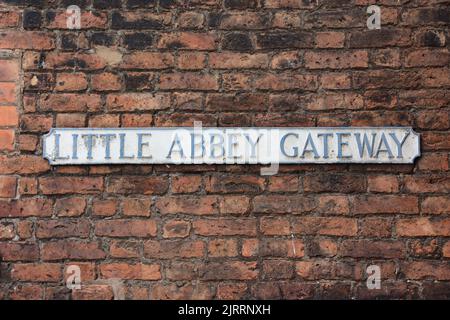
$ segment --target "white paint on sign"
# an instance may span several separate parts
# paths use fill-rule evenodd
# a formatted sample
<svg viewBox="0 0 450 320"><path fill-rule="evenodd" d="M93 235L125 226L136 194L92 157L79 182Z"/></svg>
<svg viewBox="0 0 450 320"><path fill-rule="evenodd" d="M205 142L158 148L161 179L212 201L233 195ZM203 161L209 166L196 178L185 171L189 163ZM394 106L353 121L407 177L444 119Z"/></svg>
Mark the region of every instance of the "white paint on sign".
<svg viewBox="0 0 450 320"><path fill-rule="evenodd" d="M420 156L420 136L408 127L375 127L311 128L199 128L180 127L178 128L113 128L109 129L97 128L55 128L43 137L43 155L52 165L85 164L229 164L308 163L412 163L416 157Z"/></svg>

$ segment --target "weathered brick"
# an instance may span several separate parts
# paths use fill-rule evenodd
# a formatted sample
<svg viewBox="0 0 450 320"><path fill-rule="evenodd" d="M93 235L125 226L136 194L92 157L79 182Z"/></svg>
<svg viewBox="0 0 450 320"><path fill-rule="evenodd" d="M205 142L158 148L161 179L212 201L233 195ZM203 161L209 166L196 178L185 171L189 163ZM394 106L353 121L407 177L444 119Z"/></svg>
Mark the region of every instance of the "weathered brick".
<svg viewBox="0 0 450 320"><path fill-rule="evenodd" d="M110 193L127 194L145 194L143 195L161 194L165 193L168 188L168 181L166 177L162 177L158 176L150 177L129 176L127 177L119 177L110 179L106 190Z"/></svg>
<svg viewBox="0 0 450 320"><path fill-rule="evenodd" d="M0 242L0 255L3 261L34 261L38 260L39 256L39 248L37 244L27 243L12 243Z"/></svg>
<svg viewBox="0 0 450 320"><path fill-rule="evenodd" d="M115 111L124 111L147 110L158 110L167 109L169 106L169 97L167 94L133 93L128 93L122 94L111 94L107 96L106 103L108 110Z"/></svg>
<svg viewBox="0 0 450 320"><path fill-rule="evenodd" d="M351 52L345 51L346 52L332 53L323 51L321 52L317 52L307 51L304 56L306 68L311 69L324 69L328 68L333 69L365 68L369 67L368 66L368 55L367 51L359 50Z"/></svg>
<svg viewBox="0 0 450 320"><path fill-rule="evenodd" d="M103 189L103 178L87 177L60 177L49 177L39 178L39 186L42 193L51 195L56 194L58 195L65 194L77 193L82 194L93 194L101 192Z"/></svg>
<svg viewBox="0 0 450 320"><path fill-rule="evenodd" d="M190 230L191 230L191 226L190 222L182 220L169 220L164 224L163 229L163 237L166 238L176 238L180 237L183 238L189 236Z"/></svg>
<svg viewBox="0 0 450 320"><path fill-rule="evenodd" d="M297 218L292 224L292 232L302 235L319 235L342 236L355 236L357 232L357 223L356 219L331 217L327 218L323 217L302 217L301 219Z"/></svg>
<svg viewBox="0 0 450 320"><path fill-rule="evenodd" d="M154 259L154 258L161 259L188 258L199 258L204 256L205 250L205 243L202 241L171 240L155 241L151 240L144 243L144 256Z"/></svg>
<svg viewBox="0 0 450 320"><path fill-rule="evenodd" d="M155 203L155 208L162 214L183 214L202 215L206 215L217 214L219 209L218 198L215 196L167 196L158 198Z"/></svg>
<svg viewBox="0 0 450 320"><path fill-rule="evenodd" d="M207 219L195 220L193 223L193 227L194 233L199 235L206 236L219 236L217 235L226 236L236 235L251 236L256 236L257 229L256 220L252 219L230 219L223 218L219 219Z"/></svg>
<svg viewBox="0 0 450 320"><path fill-rule="evenodd" d="M47 32L35 31L25 31L27 32L13 30L15 31L4 31L0 33L0 49L16 49L39 50L49 50L54 49L55 45L55 38L53 34Z"/></svg>
<svg viewBox="0 0 450 320"><path fill-rule="evenodd" d="M0 200L0 217L18 217L41 216L52 216L52 200L48 199L40 198L24 198L17 200Z"/></svg>
<svg viewBox="0 0 450 320"><path fill-rule="evenodd" d="M41 264L13 264L11 271L11 276L13 280L22 281L50 282L57 282L61 281L62 275L61 268L61 264L49 263L43 263Z"/></svg>
<svg viewBox="0 0 450 320"><path fill-rule="evenodd" d="M403 258L406 253L405 243L398 241L383 241L361 240L344 240L339 249L340 255L345 256L357 258L357 257L366 258Z"/></svg>
<svg viewBox="0 0 450 320"><path fill-rule="evenodd" d="M384 195L377 196L375 195L371 195L369 196L357 196L351 197L352 208L352 212L356 214L387 213L385 214L394 213L402 213L409 214L418 213L419 210L418 205L418 200L416 196Z"/></svg>
<svg viewBox="0 0 450 320"><path fill-rule="evenodd" d="M69 259L94 260L100 259L104 259L106 256L106 254L101 246L100 242L83 242L76 240L59 240L57 241L47 242L43 244L40 253L42 260L47 261L51 261Z"/></svg>
<svg viewBox="0 0 450 320"><path fill-rule="evenodd" d="M435 220L428 218L416 218L414 219L402 219L397 221L396 225L396 229L397 235L405 237L437 236L449 236L450 232L450 219Z"/></svg>
<svg viewBox="0 0 450 320"><path fill-rule="evenodd" d="M17 184L17 178L13 176L0 176L0 198L14 198L16 194Z"/></svg>
<svg viewBox="0 0 450 320"><path fill-rule="evenodd" d="M100 276L106 279L115 278L131 280L158 280L161 278L160 265L158 264L145 264L141 263L137 264L117 263L104 263L99 266Z"/></svg>
<svg viewBox="0 0 450 320"><path fill-rule="evenodd" d="M85 238L89 236L90 227L90 223L85 219L81 219L77 221L73 220L61 220L52 220L38 221L36 224L36 238L61 238L70 237Z"/></svg>

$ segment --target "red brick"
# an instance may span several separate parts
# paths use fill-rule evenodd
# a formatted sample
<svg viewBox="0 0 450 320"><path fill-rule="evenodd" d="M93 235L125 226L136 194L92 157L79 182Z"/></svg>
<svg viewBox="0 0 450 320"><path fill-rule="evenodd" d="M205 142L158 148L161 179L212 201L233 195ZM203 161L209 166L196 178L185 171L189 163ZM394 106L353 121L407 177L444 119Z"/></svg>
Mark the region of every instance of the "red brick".
<svg viewBox="0 0 450 320"><path fill-rule="evenodd" d="M369 176L368 179L368 191L371 192L396 193L399 191L399 183L397 177L393 176L384 175L380 175L378 176Z"/></svg>
<svg viewBox="0 0 450 320"><path fill-rule="evenodd" d="M18 113L16 107L10 106L4 106L0 107L0 127L16 127L18 124Z"/></svg>
<svg viewBox="0 0 450 320"><path fill-rule="evenodd" d="M0 176L0 198L14 198L16 194L17 182L17 178L12 176Z"/></svg>
<svg viewBox="0 0 450 320"><path fill-rule="evenodd" d="M191 230L191 226L190 222L182 220L169 220L164 224L163 229L163 237L166 238L176 238L180 237L183 238L189 236L190 230Z"/></svg>
<svg viewBox="0 0 450 320"><path fill-rule="evenodd" d="M26 284L22 285L18 285L13 287L9 297L13 300L39 300L43 299L44 292L44 288L38 285L30 284Z"/></svg>
<svg viewBox="0 0 450 320"><path fill-rule="evenodd" d="M0 174L25 174L40 173L47 172L50 168L48 161L44 159L40 156L29 155L25 155L9 157L0 155L0 163L2 163L2 166L0 166Z"/></svg>
<svg viewBox="0 0 450 320"><path fill-rule="evenodd" d="M418 164L419 170L428 171L448 171L449 167L449 159L447 154L431 153L427 153L422 155L418 162Z"/></svg>
<svg viewBox="0 0 450 320"><path fill-rule="evenodd" d="M275 74L265 74L257 77L254 82L254 89L281 91L295 89L310 90L314 90L317 86L317 76L308 74L284 73L279 73Z"/></svg>
<svg viewBox="0 0 450 320"><path fill-rule="evenodd" d="M121 117L121 121L122 127L150 127L152 123L153 118L153 114L122 114Z"/></svg>
<svg viewBox="0 0 450 320"><path fill-rule="evenodd" d="M210 74L205 74L186 72L184 73L168 73L160 75L160 81L159 86L161 90L170 89L179 89L202 90L219 90L219 84L217 76Z"/></svg>
<svg viewBox="0 0 450 320"><path fill-rule="evenodd" d="M284 11L286 12L275 12L273 18L272 23L272 27L277 28L286 29L297 28L301 27L302 19L297 13L293 12L288 12Z"/></svg>
<svg viewBox="0 0 450 320"><path fill-rule="evenodd" d="M55 211L58 216L63 217L74 217L84 214L86 207L86 199L82 197L73 197L69 198L65 198L57 199L55 205Z"/></svg>
<svg viewBox="0 0 450 320"><path fill-rule="evenodd" d="M80 17L80 25L81 29L104 29L107 25L107 15L105 12L101 12L97 11L95 12L83 10L82 9ZM53 19L49 20L46 27L50 29L70 29L67 24L68 15L65 10L52 11L54 15Z"/></svg>
<svg viewBox="0 0 450 320"><path fill-rule="evenodd" d="M38 260L39 256L39 248L37 244L25 243L12 243L0 242L0 256L2 257L2 261L34 261Z"/></svg>
<svg viewBox="0 0 450 320"><path fill-rule="evenodd" d="M257 263L255 262L229 261L222 263L215 263L203 264L201 272L203 280L249 280L256 279L258 275Z"/></svg>
<svg viewBox="0 0 450 320"><path fill-rule="evenodd" d="M86 121L86 116L85 114L77 113L58 113L56 116L56 126L61 128L68 127L70 128L85 127Z"/></svg>
<svg viewBox="0 0 450 320"><path fill-rule="evenodd" d="M321 79L320 86L325 89L349 89L351 86L351 79L349 75L348 74L340 73L324 73L321 75Z"/></svg>
<svg viewBox="0 0 450 320"><path fill-rule="evenodd" d="M182 32L177 33L168 33L162 34L160 39L158 43L158 48L163 49L172 48L179 48L195 50L212 50L216 49L217 45L217 38L215 34L211 33L204 33Z"/></svg>
<svg viewBox="0 0 450 320"><path fill-rule="evenodd" d="M127 176L111 178L107 187L107 192L111 193L124 194L143 194L145 195L162 194L166 192L168 188L168 182L167 178L155 176L151 177Z"/></svg>
<svg viewBox="0 0 450 320"><path fill-rule="evenodd" d="M183 70L200 70L204 68L206 63L206 58L205 54L197 52L180 52L178 58L178 67Z"/></svg>
<svg viewBox="0 0 450 320"><path fill-rule="evenodd" d="M88 285L82 285L81 290L72 290L72 296L73 300L113 300L114 296L113 288L109 285L95 284L90 284Z"/></svg>
<svg viewBox="0 0 450 320"><path fill-rule="evenodd" d="M133 220L121 219L119 220L104 220L95 222L95 233L97 236L110 237L143 237L143 238L156 236L157 228L155 221L151 220Z"/></svg>
<svg viewBox="0 0 450 320"><path fill-rule="evenodd" d="M103 189L103 178L91 177L51 177L39 178L39 183L40 189L43 194L59 194L57 195L74 193L83 194L93 194L101 192Z"/></svg>
<svg viewBox="0 0 450 320"><path fill-rule="evenodd" d="M141 263L137 264L117 263L104 263L99 266L100 276L107 279L111 278L115 278L127 280L157 280L161 279L160 265L156 264L145 264Z"/></svg>
<svg viewBox="0 0 450 320"><path fill-rule="evenodd" d="M198 175L190 175L188 176L173 176L171 180L171 189L173 193L192 193L196 192L201 188L202 182L202 177Z"/></svg>
<svg viewBox="0 0 450 320"><path fill-rule="evenodd" d="M183 258L199 258L204 256L205 249L205 245L203 241L170 240L160 240L156 241L152 240L144 243L144 256L148 258L166 259Z"/></svg>
<svg viewBox="0 0 450 320"><path fill-rule="evenodd" d="M290 175L286 176L276 176L270 177L268 186L268 190L271 192L297 192L299 188L299 177L294 175Z"/></svg>
<svg viewBox="0 0 450 320"><path fill-rule="evenodd" d="M431 219L427 218L416 218L414 219L402 219L397 221L396 226L396 231L397 235L405 237L411 237L434 236L450 236L450 219L436 220Z"/></svg>
<svg viewBox="0 0 450 320"><path fill-rule="evenodd" d="M252 219L228 219L223 218L219 219L210 219L194 220L193 225L194 233L198 235L207 236L229 236L234 235L255 236L257 227L256 220Z"/></svg>
<svg viewBox="0 0 450 320"><path fill-rule="evenodd" d="M147 52L134 52L123 56L122 63L118 66L122 69L142 69L146 70L157 69L164 69L169 68L174 66L175 62L173 55L169 53Z"/></svg>
<svg viewBox="0 0 450 320"><path fill-rule="evenodd" d="M112 73L105 72L100 74L95 74L91 76L91 85L93 90L100 91L116 91L121 89L122 85L122 81L119 75Z"/></svg>
<svg viewBox="0 0 450 320"><path fill-rule="evenodd" d="M217 298L221 300L235 300L242 299L245 297L247 289L247 284L243 283L219 283L218 287L217 288Z"/></svg>
<svg viewBox="0 0 450 320"><path fill-rule="evenodd" d="M291 233L290 223L288 219L284 218L278 218L264 217L260 219L260 228L261 232L265 235L271 236L278 235L290 235Z"/></svg>
<svg viewBox="0 0 450 320"><path fill-rule="evenodd" d="M33 235L33 223L32 221L28 221L22 220L23 221L18 221L16 225L17 236L21 239L28 239L32 237Z"/></svg>
<svg viewBox="0 0 450 320"><path fill-rule="evenodd" d="M20 18L20 13L16 11L4 11L0 12L0 26L1 28L8 27L15 27L18 25Z"/></svg>
<svg viewBox="0 0 450 320"><path fill-rule="evenodd" d="M335 279L342 279L351 278L353 275L353 267L347 263L339 262L331 262L324 260L313 260L311 261L300 261L296 263L296 273L303 279L312 280Z"/></svg>
<svg viewBox="0 0 450 320"><path fill-rule="evenodd" d="M421 207L421 211L422 213L431 214L445 214L450 213L450 197L442 196L430 196L432 197L427 197L422 200Z"/></svg>
<svg viewBox="0 0 450 320"><path fill-rule="evenodd" d="M83 242L76 240L59 240L57 241L47 242L42 245L41 254L41 259L45 261L51 261L69 259L73 260L77 259L84 260L91 260L104 259L106 255L99 242Z"/></svg>
<svg viewBox="0 0 450 320"><path fill-rule="evenodd" d="M319 175L306 175L303 179L303 190L306 192L332 192L351 193L355 193L364 192L366 188L365 181L365 177L361 176L351 175L342 175L324 174Z"/></svg>
<svg viewBox="0 0 450 320"><path fill-rule="evenodd" d="M267 238L257 242L257 244L248 256L276 257L283 257L296 258L303 257L305 249L304 244L301 240L295 239L282 240L280 239L273 239ZM244 254L244 247L243 250L243 256Z"/></svg>
<svg viewBox="0 0 450 320"><path fill-rule="evenodd" d="M38 137L34 135L22 134L20 135L19 136L18 142L19 146L19 150L24 151L28 151L32 152L36 151L37 146L39 142Z"/></svg>
<svg viewBox="0 0 450 320"><path fill-rule="evenodd" d="M13 264L11 271L11 276L13 280L22 281L50 282L59 282L62 278L61 265L52 263L42 263L40 264Z"/></svg>
<svg viewBox="0 0 450 320"><path fill-rule="evenodd" d="M316 47L319 48L342 48L344 47L345 37L345 33L341 32L319 32L321 33L316 33Z"/></svg>
<svg viewBox="0 0 450 320"><path fill-rule="evenodd" d="M111 216L115 214L118 210L118 200L114 199L106 199L102 200L98 199L93 200L92 209L92 213L96 216Z"/></svg>
<svg viewBox="0 0 450 320"><path fill-rule="evenodd" d="M189 300L205 300L212 299L213 295L213 292L209 284L200 283L195 285L187 284L180 286L170 283L172 284L158 284L153 287L151 291L150 298L153 300L177 300L182 299Z"/></svg>
<svg viewBox="0 0 450 320"><path fill-rule="evenodd" d="M120 125L120 116L118 115L102 114L98 115L93 115L89 117L88 126L94 128L112 128L119 127Z"/></svg>
<svg viewBox="0 0 450 320"><path fill-rule="evenodd" d="M251 54L239 53L225 52L223 53L211 53L209 56L209 66L214 69L244 69L263 68L267 68L269 60L268 54Z"/></svg>
<svg viewBox="0 0 450 320"><path fill-rule="evenodd" d="M400 56L400 51L397 49L380 49L373 52L370 58L371 62L376 66L381 67L396 68L400 67L401 63Z"/></svg>
<svg viewBox="0 0 450 320"><path fill-rule="evenodd" d="M52 238L50 239L59 238L73 237L82 238L88 238L90 229L90 224L88 220L82 219L76 221L74 220L61 220L52 220L38 221L36 224L36 237L39 238Z"/></svg>
<svg viewBox="0 0 450 320"><path fill-rule="evenodd" d="M351 197L352 208L352 212L356 214L386 213L387 214L398 213L402 213L409 214L418 213L419 210L418 205L418 201L417 197L413 196L385 195L375 196L374 194L369 196L357 196Z"/></svg>
<svg viewBox="0 0 450 320"><path fill-rule="evenodd" d="M238 245L236 240L234 239L212 239L208 244L208 256L211 257L232 257L237 256L238 252Z"/></svg>
<svg viewBox="0 0 450 320"><path fill-rule="evenodd" d="M450 177L435 175L437 176L420 176L416 175L414 176L405 176L404 181L405 187L409 192L414 193L440 192L450 192Z"/></svg>
<svg viewBox="0 0 450 320"><path fill-rule="evenodd" d="M23 199L7 201L8 200L0 200L0 217L18 217L41 216L52 216L52 200L48 199L40 198L23 198Z"/></svg>
<svg viewBox="0 0 450 320"><path fill-rule="evenodd" d="M86 89L88 85L85 74L81 73L58 73L56 79L56 83L55 90L58 91L81 91Z"/></svg>
<svg viewBox="0 0 450 320"><path fill-rule="evenodd" d="M447 258L449 258L450 256L450 241L447 241L443 246L442 253L443 251L443 256Z"/></svg>
<svg viewBox="0 0 450 320"><path fill-rule="evenodd" d="M427 129L431 130L432 129L448 129L450 125L449 113L444 111L432 110L434 111L423 111L417 113L416 122L419 128Z"/></svg>
<svg viewBox="0 0 450 320"><path fill-rule="evenodd" d="M292 224L292 231L297 234L304 235L319 235L342 236L355 236L357 232L357 219L330 217L331 218L320 217L303 217L301 218L297 218Z"/></svg>
<svg viewBox="0 0 450 320"><path fill-rule="evenodd" d="M367 51L357 50L358 51L348 52L349 51L336 53L324 52L313 52L309 51L305 53L304 59L306 68L311 69L328 69L326 68L335 69L362 68L368 68L368 55Z"/></svg>
<svg viewBox="0 0 450 320"><path fill-rule="evenodd" d="M13 224L0 223L0 240L9 240L13 239L15 235L14 226Z"/></svg>
<svg viewBox="0 0 450 320"><path fill-rule="evenodd" d="M140 254L140 248L142 247L139 242L135 241L127 241L123 240L125 241L111 241L110 246L110 254L112 257L119 258L139 258Z"/></svg>
<svg viewBox="0 0 450 320"><path fill-rule="evenodd" d="M361 240L344 240L341 245L339 252L341 256L346 256L356 258L401 258L405 257L406 252L405 243L398 241L383 241Z"/></svg>
<svg viewBox="0 0 450 320"><path fill-rule="evenodd" d="M150 207L151 203L150 199L124 199L122 203L123 213L124 215L129 216L150 216Z"/></svg>
<svg viewBox="0 0 450 320"><path fill-rule="evenodd" d="M271 60L270 67L273 69L295 69L301 67L303 62L302 61L302 56L299 52L295 51L290 51L286 52L282 52L277 54L273 56Z"/></svg>
<svg viewBox="0 0 450 320"><path fill-rule="evenodd" d="M220 198L219 209L221 214L244 214L248 212L250 208L250 198L246 196L225 196L222 198Z"/></svg>
<svg viewBox="0 0 450 320"><path fill-rule="evenodd" d="M423 261L415 261L411 262L407 262L402 265L401 268L406 278L406 279L419 280L423 279L446 280L450 280L450 266L446 263L433 262Z"/></svg>
<svg viewBox="0 0 450 320"><path fill-rule="evenodd" d="M107 96L106 103L108 110L113 111L121 111L148 110L160 110L169 108L170 104L169 95L161 93L156 94L144 93L122 93L120 94L111 94Z"/></svg>
<svg viewBox="0 0 450 320"><path fill-rule="evenodd" d="M167 196L158 198L155 203L155 208L162 214L182 214L205 215L209 215L218 213L218 198L215 196Z"/></svg>
<svg viewBox="0 0 450 320"><path fill-rule="evenodd" d="M412 51L407 54L405 58L405 67L413 67L428 66L432 67L443 66L447 66L450 60L450 55L448 49L417 49L419 50Z"/></svg>
<svg viewBox="0 0 450 320"><path fill-rule="evenodd" d="M0 150L14 150L15 135L15 131L14 130L6 129L0 129Z"/></svg>
<svg viewBox="0 0 450 320"><path fill-rule="evenodd" d="M53 125L53 117L51 116L36 114L25 114L27 115L22 115L20 123L21 130L24 132L37 132L41 133L44 132L48 132Z"/></svg>
<svg viewBox="0 0 450 320"><path fill-rule="evenodd" d="M392 221L387 219L379 218L371 218L369 219L364 219L360 224L360 229L359 234L365 237L388 238L392 235Z"/></svg>
<svg viewBox="0 0 450 320"><path fill-rule="evenodd" d="M41 95L39 100L40 106L42 111L67 112L93 112L101 110L101 103L100 96L92 94L88 94L84 95L80 94L68 94L45 94Z"/></svg>
<svg viewBox="0 0 450 320"><path fill-rule="evenodd" d="M49 50L55 48L55 39L53 34L45 32L33 31L4 31L0 33L0 49L16 49L39 50Z"/></svg>
<svg viewBox="0 0 450 320"><path fill-rule="evenodd" d="M271 195L265 195L263 196L256 196L253 200L253 212L259 213L292 214L298 214L313 211L316 207L315 201L313 199L302 196Z"/></svg>

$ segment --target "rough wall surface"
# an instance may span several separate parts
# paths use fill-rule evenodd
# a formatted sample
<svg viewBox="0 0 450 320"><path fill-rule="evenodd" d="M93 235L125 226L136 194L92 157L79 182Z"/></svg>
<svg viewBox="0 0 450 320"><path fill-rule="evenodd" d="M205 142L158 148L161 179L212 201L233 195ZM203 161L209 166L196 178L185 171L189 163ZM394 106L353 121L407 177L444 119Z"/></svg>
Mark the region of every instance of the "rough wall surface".
<svg viewBox="0 0 450 320"><path fill-rule="evenodd" d="M1 0L0 7L0 299L120 299L339 298L450 298L450 184L449 163L450 135L449 2L444 0L336 0L47 0ZM411 126L422 135L422 157L413 165L284 165L275 176L260 176L259 166L162 166L82 166L50 167L42 157L40 137L52 127L123 127L192 125L194 120L209 126ZM82 290L68 290L65 283L68 265L80 266ZM371 4L381 5L381 30L368 30L366 9ZM81 30L68 30L66 8L73 3L81 8ZM368 290L366 267L373 264L381 267L381 289Z"/></svg>

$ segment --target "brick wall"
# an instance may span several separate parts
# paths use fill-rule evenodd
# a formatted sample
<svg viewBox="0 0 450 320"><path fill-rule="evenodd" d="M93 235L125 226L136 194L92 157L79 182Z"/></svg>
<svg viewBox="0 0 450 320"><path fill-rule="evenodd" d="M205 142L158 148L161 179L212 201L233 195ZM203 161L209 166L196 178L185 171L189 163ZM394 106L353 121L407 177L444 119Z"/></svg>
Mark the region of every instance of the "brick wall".
<svg viewBox="0 0 450 320"><path fill-rule="evenodd" d="M42 299L137 298L148 299L263 298L450 298L450 237L449 110L450 92L448 0L345 0L339 1L317 0L1 0L0 11L0 299ZM260 166L165 166L78 166L50 167L42 157L40 137L52 127L137 127L190 125L201 120L204 126L411 126L422 135L422 157L413 165L282 165L277 176L260 176ZM69 264L81 267L82 289L71 291L64 286ZM73 3L81 7L81 30L67 29L65 8ZM366 25L368 5L380 4L382 29L369 31ZM382 289L369 290L366 285L367 265L381 267Z"/></svg>

